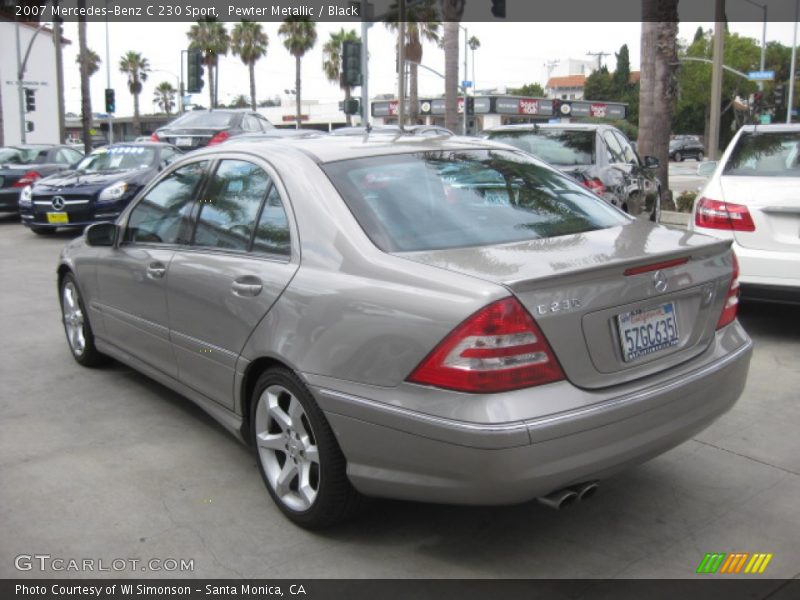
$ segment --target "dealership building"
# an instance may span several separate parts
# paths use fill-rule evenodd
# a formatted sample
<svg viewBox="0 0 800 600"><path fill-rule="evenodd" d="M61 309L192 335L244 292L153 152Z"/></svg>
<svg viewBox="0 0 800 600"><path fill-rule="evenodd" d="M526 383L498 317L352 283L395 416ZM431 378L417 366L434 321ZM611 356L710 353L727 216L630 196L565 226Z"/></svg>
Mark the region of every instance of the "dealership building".
<svg viewBox="0 0 800 600"><path fill-rule="evenodd" d="M39 23L15 22L0 13L0 146L22 143L23 132L28 143L56 143L59 137L59 113L57 87L57 74L53 31L48 27L40 27ZM29 46L30 51L22 84L24 90L20 101L17 67L17 34L19 38L20 55L23 59ZM68 40L62 39L62 45L69 44ZM22 116L20 109L22 103Z"/></svg>

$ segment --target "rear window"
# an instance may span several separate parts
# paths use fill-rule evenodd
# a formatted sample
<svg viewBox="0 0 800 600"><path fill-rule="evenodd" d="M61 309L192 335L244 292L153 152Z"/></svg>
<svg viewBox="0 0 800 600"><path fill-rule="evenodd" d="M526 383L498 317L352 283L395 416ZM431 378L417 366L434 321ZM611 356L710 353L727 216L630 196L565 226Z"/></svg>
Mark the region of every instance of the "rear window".
<svg viewBox="0 0 800 600"><path fill-rule="evenodd" d="M236 115L235 113L214 111L209 112L205 111L196 111L192 112L188 112L171 123L166 127L186 127L209 128L222 128L231 126L234 122Z"/></svg>
<svg viewBox="0 0 800 600"><path fill-rule="evenodd" d="M569 178L521 153L503 150L458 150L374 157L329 163L323 168L367 234L378 247L387 252L417 251L500 244L580 233L627 223L627 217Z"/></svg>
<svg viewBox="0 0 800 600"><path fill-rule="evenodd" d="M489 134L489 138L495 141L503 142L530 153L550 164L560 166L590 165L595 163L595 131L585 131L546 129L539 129L534 131L501 131Z"/></svg>
<svg viewBox="0 0 800 600"><path fill-rule="evenodd" d="M37 159L42 151L40 148L26 148L4 147L0 149L0 163L29 164L34 163Z"/></svg>
<svg viewBox="0 0 800 600"><path fill-rule="evenodd" d="M786 132L753 132L743 133L739 139L723 169L723 175L740 176L751 176L800 177L800 131L788 131Z"/></svg>

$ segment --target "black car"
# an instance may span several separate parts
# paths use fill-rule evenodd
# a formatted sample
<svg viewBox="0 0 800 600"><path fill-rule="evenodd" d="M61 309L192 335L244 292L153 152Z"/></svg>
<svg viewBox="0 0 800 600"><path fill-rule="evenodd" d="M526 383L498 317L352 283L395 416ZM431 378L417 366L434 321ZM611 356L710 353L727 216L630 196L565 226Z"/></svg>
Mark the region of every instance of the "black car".
<svg viewBox="0 0 800 600"><path fill-rule="evenodd" d="M571 176L612 204L633 215L649 214L652 221L656 219L660 209L661 187L654 170L659 164L658 158L647 156L641 159L626 136L617 128L604 124L558 123L554 124L524 124L503 126L484 131L484 137L505 143L532 154Z"/></svg>
<svg viewBox="0 0 800 600"><path fill-rule="evenodd" d="M264 117L256 112L245 110L236 110L214 109L187 112L167 125L155 131L152 136L152 140L167 142L187 151L202 147L221 143L235 136L247 133L262 133L275 129L273 125Z"/></svg>
<svg viewBox="0 0 800 600"><path fill-rule="evenodd" d="M73 147L65 145L37 144L0 147L0 213L17 213L20 193L23 188L34 183L41 178L66 169L77 162L83 157L83 153Z"/></svg>
<svg viewBox="0 0 800 600"><path fill-rule="evenodd" d="M32 186L25 187L20 196L19 206L22 223L38 234L51 233L59 227L81 227L99 221L113 221L142 187L148 183L158 172L182 154L178 148L167 144L147 142L143 143L122 143L99 148L86 157L72 169L42 179Z"/></svg>
<svg viewBox="0 0 800 600"><path fill-rule="evenodd" d="M693 136L677 136L670 140L669 147L669 156L671 160L681 162L690 156L698 161L703 161L704 157L704 147L697 137Z"/></svg>

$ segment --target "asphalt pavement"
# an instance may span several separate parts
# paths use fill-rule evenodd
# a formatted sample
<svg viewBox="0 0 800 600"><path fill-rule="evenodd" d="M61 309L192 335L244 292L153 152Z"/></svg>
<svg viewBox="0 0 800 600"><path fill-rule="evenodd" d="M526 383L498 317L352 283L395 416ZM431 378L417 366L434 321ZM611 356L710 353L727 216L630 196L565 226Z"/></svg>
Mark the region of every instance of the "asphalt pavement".
<svg viewBox="0 0 800 600"><path fill-rule="evenodd" d="M798 309L746 304L740 319L756 342L747 388L737 405L710 428L663 456L602 482L599 491L592 499L559 513L534 503L504 508L470 508L375 500L360 518L325 533L309 533L288 523L269 499L251 453L189 401L119 364L91 370L78 367L69 353L61 325L55 278L56 255L74 233L39 238L10 218L0 218L0 312L3 346L0 374L0 578L93 577L326 578L472 578L588 577L691 578L707 552L773 553L764 577L785 578L800 576L800 390ZM78 560L192 560L192 570L167 572L134 566L102 572L18 570L20 555L39 555Z"/></svg>

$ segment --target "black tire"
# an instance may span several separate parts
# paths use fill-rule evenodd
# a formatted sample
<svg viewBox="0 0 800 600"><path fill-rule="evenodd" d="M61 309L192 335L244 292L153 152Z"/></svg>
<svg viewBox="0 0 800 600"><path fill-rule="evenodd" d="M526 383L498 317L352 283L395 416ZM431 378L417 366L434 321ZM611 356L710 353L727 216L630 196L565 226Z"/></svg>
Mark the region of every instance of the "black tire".
<svg viewBox="0 0 800 600"><path fill-rule="evenodd" d="M684 158L681 152L675 152L674 156L674 160L677 162L683 162Z"/></svg>
<svg viewBox="0 0 800 600"><path fill-rule="evenodd" d="M48 227L29 227L34 234L42 236L46 235L50 235L55 234L56 228Z"/></svg>
<svg viewBox="0 0 800 600"><path fill-rule="evenodd" d="M296 524L307 529L323 529L339 523L353 516L361 507L365 499L353 487L346 474L346 460L323 413L302 381L290 370L280 367L267 369L257 380L250 405L250 430L253 448L263 480L273 500L286 517ZM307 473L308 488L315 496L310 502L300 491L303 470ZM292 423L273 418L269 407L273 401ZM302 409L297 421L288 415L299 412L290 408L296 400ZM294 473L283 478L288 482L279 493L281 476L285 473ZM311 458L312 448L316 448L317 464ZM267 438L273 441L268 446ZM305 437L307 445L302 442Z"/></svg>
<svg viewBox="0 0 800 600"><path fill-rule="evenodd" d="M83 366L88 367L100 366L108 361L108 357L97 350L94 341L94 337L79 287L76 279L72 273L67 273L61 281L59 297L62 313L62 319L69 348L74 359ZM73 303L80 311L80 323L76 320L77 316L69 310L65 294L71 294ZM77 329L82 333L82 345L77 342Z"/></svg>
<svg viewBox="0 0 800 600"><path fill-rule="evenodd" d="M699 150L696 156L696 160L699 162L702 162L704 158L704 152Z"/></svg>

